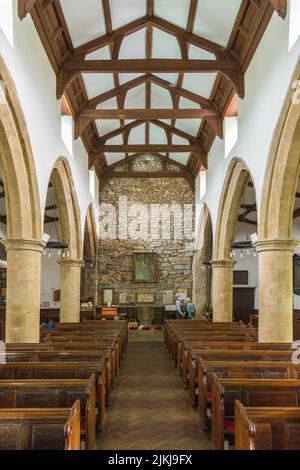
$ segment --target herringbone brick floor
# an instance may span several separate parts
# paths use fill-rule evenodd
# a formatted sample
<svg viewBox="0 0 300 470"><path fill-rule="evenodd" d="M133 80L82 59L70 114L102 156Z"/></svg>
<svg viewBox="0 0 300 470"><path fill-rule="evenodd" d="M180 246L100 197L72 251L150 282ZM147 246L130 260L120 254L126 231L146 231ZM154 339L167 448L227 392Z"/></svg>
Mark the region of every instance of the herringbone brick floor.
<svg viewBox="0 0 300 470"><path fill-rule="evenodd" d="M130 342L127 347L124 364L110 403L103 428L97 439L97 450L203 450L210 449L210 443L200 428L197 413L190 405L187 391L183 389L182 381L178 376L170 357L163 343L153 342Z"/></svg>

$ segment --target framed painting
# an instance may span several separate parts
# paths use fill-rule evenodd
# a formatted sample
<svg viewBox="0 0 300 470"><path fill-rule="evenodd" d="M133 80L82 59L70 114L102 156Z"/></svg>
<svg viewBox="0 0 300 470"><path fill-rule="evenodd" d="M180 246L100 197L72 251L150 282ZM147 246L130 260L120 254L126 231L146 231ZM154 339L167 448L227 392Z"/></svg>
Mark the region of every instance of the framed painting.
<svg viewBox="0 0 300 470"><path fill-rule="evenodd" d="M143 252L145 253L133 253L133 281L136 282L146 283L152 282L156 282L156 253Z"/></svg>
<svg viewBox="0 0 300 470"><path fill-rule="evenodd" d="M176 290L176 294L180 294L180 296L182 300L186 300L187 299L189 295L189 291L188 288L177 288Z"/></svg>
<svg viewBox="0 0 300 470"><path fill-rule="evenodd" d="M119 304L126 304L127 302L127 293L125 292L119 292Z"/></svg>
<svg viewBox="0 0 300 470"><path fill-rule="evenodd" d="M113 289L111 288L103 288L102 293L102 305L106 305L110 306L114 303L113 300Z"/></svg>
<svg viewBox="0 0 300 470"><path fill-rule="evenodd" d="M154 301L154 296L153 294L145 293L138 293L137 296L137 303L153 303Z"/></svg>

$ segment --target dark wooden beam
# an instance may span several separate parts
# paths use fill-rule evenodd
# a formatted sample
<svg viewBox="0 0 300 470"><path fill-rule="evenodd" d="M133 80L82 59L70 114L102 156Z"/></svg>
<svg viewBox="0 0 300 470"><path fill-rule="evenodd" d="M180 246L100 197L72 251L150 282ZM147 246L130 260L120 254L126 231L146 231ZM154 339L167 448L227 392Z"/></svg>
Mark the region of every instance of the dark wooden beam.
<svg viewBox="0 0 300 470"><path fill-rule="evenodd" d="M210 109L192 109L188 108L182 109L174 109L170 108L164 109L157 108L153 109L96 109L90 110L90 109L82 111L80 118L85 119L104 119L108 120L125 119L125 120L132 119L142 120L165 119L202 119L205 117L215 115L215 111Z"/></svg>
<svg viewBox="0 0 300 470"><path fill-rule="evenodd" d="M142 172L134 171L111 171L113 172L108 172L107 176L111 178L185 178L186 174L186 172L182 171L160 171L154 172L140 171Z"/></svg>
<svg viewBox="0 0 300 470"><path fill-rule="evenodd" d="M277 11L278 15L284 20L287 14L287 0L269 0L271 4L275 11Z"/></svg>
<svg viewBox="0 0 300 470"><path fill-rule="evenodd" d="M246 218L243 217L245 216L239 216L238 219L239 222L241 222L251 225L257 226L257 222L255 221L250 220Z"/></svg>
<svg viewBox="0 0 300 470"><path fill-rule="evenodd" d="M78 60L70 59L64 63L58 75L57 82L57 98L60 99L68 85L80 72L89 73L178 73L182 72L187 73L203 73L222 72L231 83L239 96L244 97L244 77L237 62L223 59L217 60L193 60L171 59L138 59L130 60L126 59L118 60Z"/></svg>
<svg viewBox="0 0 300 470"><path fill-rule="evenodd" d="M53 205L47 206L45 209L45 211L49 211L57 209L57 205L55 204Z"/></svg>
<svg viewBox="0 0 300 470"><path fill-rule="evenodd" d="M162 153L169 152L178 153L185 152L202 153L202 146L194 143L189 145L170 145L150 144L146 145L142 144L124 145L98 145L98 153L106 152L111 153L125 153L123 152L132 153L140 152L143 153L150 153L155 152Z"/></svg>
<svg viewBox="0 0 300 470"><path fill-rule="evenodd" d="M18 14L20 19L23 20L27 15L33 8L37 0L18 0Z"/></svg>

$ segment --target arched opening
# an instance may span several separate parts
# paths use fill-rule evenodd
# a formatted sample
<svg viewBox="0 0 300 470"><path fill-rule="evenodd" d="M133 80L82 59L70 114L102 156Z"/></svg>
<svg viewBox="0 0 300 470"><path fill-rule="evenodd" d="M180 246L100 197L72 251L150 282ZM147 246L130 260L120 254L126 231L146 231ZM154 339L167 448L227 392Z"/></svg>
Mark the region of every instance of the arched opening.
<svg viewBox="0 0 300 470"><path fill-rule="evenodd" d="M295 90L290 86L273 138L264 183L261 202L259 240L257 244L257 249L259 253L259 275L260 291L259 314L259 341L275 341L290 342L293 338L293 257L297 245L300 237L295 225L293 229L295 206L295 196L298 192L298 183L300 171L300 108L294 97ZM292 83L300 79L300 62L295 71ZM298 241L294 239L296 235Z"/></svg>
<svg viewBox="0 0 300 470"><path fill-rule="evenodd" d="M94 212L92 202L88 208L85 220L83 251L83 265L81 275L81 309L85 318L87 318L94 315L95 307L97 304L97 256L98 240Z"/></svg>
<svg viewBox="0 0 300 470"><path fill-rule="evenodd" d="M43 249L41 238L41 216L37 183L32 153L25 121L13 82L3 61L0 56L0 166L5 197L6 225L6 239L2 241L7 251L7 290L5 322L5 337L7 342L37 342L39 338L39 323L40 293L36 286L40 284L41 253Z"/></svg>
<svg viewBox="0 0 300 470"><path fill-rule="evenodd" d="M208 317L211 311L211 265L213 240L212 225L210 212L206 204L203 204L200 217L199 230L196 240L196 248L193 260L193 299L196 306L197 316L200 317L206 316Z"/></svg>
<svg viewBox="0 0 300 470"><path fill-rule="evenodd" d="M250 320L250 314L254 312L258 272L256 252L253 243L257 237L257 211L255 187L249 170L242 160L236 158L231 161L225 178L219 206L214 245L212 267L213 265L213 285L212 289L213 295L213 321L225 321L240 320L246 323Z"/></svg>
<svg viewBox="0 0 300 470"><path fill-rule="evenodd" d="M58 316L58 308L60 321L64 322L79 321L80 301L80 274L82 263L81 228L80 223L80 212L68 162L63 158L59 158L52 171L48 187L44 216L44 237L46 237L47 243L42 262L42 288L41 303L42 307L51 309L50 315ZM44 311L45 316L48 312Z"/></svg>

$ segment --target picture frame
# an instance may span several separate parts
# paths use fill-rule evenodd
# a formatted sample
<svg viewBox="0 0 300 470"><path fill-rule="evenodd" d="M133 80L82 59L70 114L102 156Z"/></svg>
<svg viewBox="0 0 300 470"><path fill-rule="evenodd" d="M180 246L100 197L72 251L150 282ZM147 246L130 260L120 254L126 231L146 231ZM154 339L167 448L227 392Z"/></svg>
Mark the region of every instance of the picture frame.
<svg viewBox="0 0 300 470"><path fill-rule="evenodd" d="M137 303L153 303L154 301L154 294L150 293L138 293L137 296Z"/></svg>
<svg viewBox="0 0 300 470"><path fill-rule="evenodd" d="M133 281L140 283L148 283L157 281L157 254L152 252L138 252L133 254Z"/></svg>
<svg viewBox="0 0 300 470"><path fill-rule="evenodd" d="M163 293L163 305L170 305L174 303L174 295L173 290L164 290Z"/></svg>
<svg viewBox="0 0 300 470"><path fill-rule="evenodd" d="M127 304L127 293L125 292L119 292L119 304Z"/></svg>
<svg viewBox="0 0 300 470"><path fill-rule="evenodd" d="M102 305L105 305L110 306L114 304L114 292L113 288L103 288L102 291Z"/></svg>
<svg viewBox="0 0 300 470"><path fill-rule="evenodd" d="M189 296L189 289L187 288L177 288L176 290L176 294L179 294L182 300L186 300Z"/></svg>
<svg viewBox="0 0 300 470"><path fill-rule="evenodd" d="M44 301L46 302L42 302L42 307L45 308L49 308L50 306L50 302Z"/></svg>

